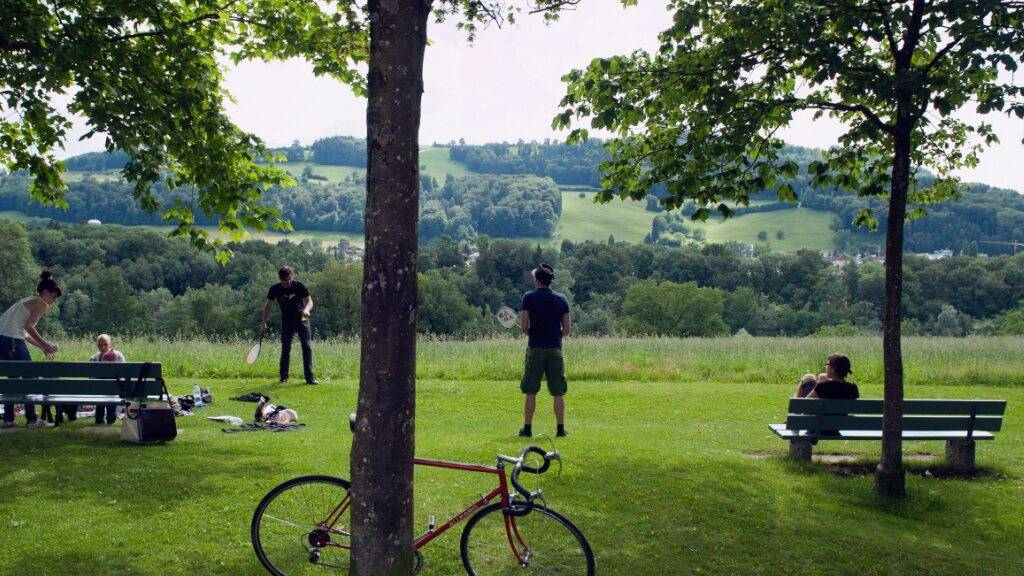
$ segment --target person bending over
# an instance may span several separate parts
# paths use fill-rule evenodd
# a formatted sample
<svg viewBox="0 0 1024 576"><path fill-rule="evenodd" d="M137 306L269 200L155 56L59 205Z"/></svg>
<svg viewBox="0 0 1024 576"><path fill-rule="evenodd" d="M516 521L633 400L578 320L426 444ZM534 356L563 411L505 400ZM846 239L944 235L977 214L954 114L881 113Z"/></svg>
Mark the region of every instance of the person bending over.
<svg viewBox="0 0 1024 576"><path fill-rule="evenodd" d="M293 339L296 333L299 337L302 352L304 377L307 384L319 384L313 375L312 354L310 339L309 316L314 305L309 291L303 283L294 279L293 269L289 266L283 266L278 272L280 282L270 287L261 317L261 331L266 334L268 321L272 308L272 304L276 300L281 310L281 335L282 345L279 369L279 382L286 383L289 377L290 352Z"/></svg>
<svg viewBox="0 0 1024 576"><path fill-rule="evenodd" d="M36 289L37 294L18 301L8 308L0 317L0 360L17 361L31 361L31 355L26 344L30 344L41 349L47 359L53 359L57 352L57 346L46 340L36 329L36 324L62 294L61 289L49 271L43 271ZM44 428L52 425L37 417L34 404L25 403L25 414L28 428ZM3 428L10 428L14 426L14 404L3 404Z"/></svg>

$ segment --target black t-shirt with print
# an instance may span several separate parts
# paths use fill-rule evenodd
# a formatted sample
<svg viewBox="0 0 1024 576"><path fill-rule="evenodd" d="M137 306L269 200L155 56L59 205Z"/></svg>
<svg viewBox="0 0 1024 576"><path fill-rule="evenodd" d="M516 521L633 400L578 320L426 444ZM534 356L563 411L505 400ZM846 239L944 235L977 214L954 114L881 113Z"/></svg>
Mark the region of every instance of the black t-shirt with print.
<svg viewBox="0 0 1024 576"><path fill-rule="evenodd" d="M302 303L310 294L305 285L294 279L286 289L281 282L270 287L267 297L268 300L276 300L280 307L282 319L282 323L297 323L301 321L301 312L303 308Z"/></svg>

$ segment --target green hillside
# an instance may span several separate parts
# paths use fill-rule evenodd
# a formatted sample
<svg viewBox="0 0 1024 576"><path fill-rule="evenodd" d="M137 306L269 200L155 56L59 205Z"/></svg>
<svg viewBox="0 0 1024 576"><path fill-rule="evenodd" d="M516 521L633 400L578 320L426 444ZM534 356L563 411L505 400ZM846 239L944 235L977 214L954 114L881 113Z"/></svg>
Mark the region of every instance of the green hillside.
<svg viewBox="0 0 1024 576"><path fill-rule="evenodd" d="M604 241L611 235L618 241L641 243L650 230L654 213L646 210L643 202L614 200L606 204L598 204L594 202L594 196L591 192L581 199L579 192L562 192L563 209L556 240L569 239L577 242L589 240Z"/></svg>
<svg viewBox="0 0 1024 576"><path fill-rule="evenodd" d="M420 150L420 161L425 173L435 178L442 183L448 174L455 176L464 176L472 173L463 165L449 159L447 147L427 147ZM353 173L365 174L366 169L361 167L317 164L309 161L305 162L288 162L277 165L289 172L294 178L299 178L305 167L309 166L315 174L325 177L330 182L339 181Z"/></svg>
<svg viewBox="0 0 1024 576"><path fill-rule="evenodd" d="M365 242L362 234L356 233L313 231L297 231L290 233L272 231L250 232L250 238L254 239L263 240L269 243L275 243L286 239L292 242L297 243L307 240L314 240L320 242L324 247L337 245L341 238L345 238L353 245L362 246ZM172 226L148 225L140 227L168 233L174 228ZM215 226L202 226L202 228L212 233L216 237L227 239Z"/></svg>
<svg viewBox="0 0 1024 576"><path fill-rule="evenodd" d="M716 219L703 223L689 223L689 227L703 229L708 243L740 242L764 246L776 251L793 251L803 248L822 250L834 250L834 232L831 228L833 214L827 211L798 208L800 209L742 215L725 221ZM638 243L649 233L654 213L646 210L642 202L614 200L604 205L594 203L592 189L580 197L581 186L563 186L561 218L555 238L528 238L545 245L556 244L565 238L574 241L606 241L610 235L618 241ZM423 171L443 183L447 175L464 176L476 173L449 157L449 147L429 146L421 149L420 155ZM365 175L365 168L350 166L317 164L308 161L282 163L278 165L298 179L307 166L328 182L339 182L354 173ZM296 242L312 238L328 245L336 244L343 237L360 246L363 241L361 234L314 231L298 231L290 234L274 232L253 233L252 237L274 242L286 238ZM71 182L90 176L102 180L118 179L119 173L115 171L98 172L67 172L64 179ZM0 217L24 220L27 216L17 212L0 212ZM758 234L763 231L767 234L768 240L758 240ZM148 226L153 229L169 231L168 226ZM783 238L776 237L781 229ZM680 237L683 242L693 241Z"/></svg>
<svg viewBox="0 0 1024 576"><path fill-rule="evenodd" d="M717 219L702 223L692 223L692 226L703 229L707 235L707 243L722 243L734 241L757 245L766 246L776 251L790 252L803 248L826 251L834 250L834 231L830 228L833 216L830 212L803 208L799 208L792 210L785 210L748 214L726 220ZM758 240L757 235L762 231L767 232L768 241ZM778 240L776 233L781 230L784 237Z"/></svg>
<svg viewBox="0 0 1024 576"><path fill-rule="evenodd" d="M295 179L299 179L303 171L307 166L311 168L316 175L326 178L328 182L335 182L343 180L348 176L354 173L361 175L365 175L366 169L364 168L351 166L329 165L322 165L309 162L288 162L275 165L285 170Z"/></svg>

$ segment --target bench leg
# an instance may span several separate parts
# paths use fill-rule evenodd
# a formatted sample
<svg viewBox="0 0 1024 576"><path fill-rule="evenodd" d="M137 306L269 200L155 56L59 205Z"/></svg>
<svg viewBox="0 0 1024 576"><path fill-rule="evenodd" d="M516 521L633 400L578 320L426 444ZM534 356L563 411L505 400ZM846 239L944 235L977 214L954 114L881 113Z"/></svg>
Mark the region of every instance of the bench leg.
<svg viewBox="0 0 1024 576"><path fill-rule="evenodd" d="M970 473L975 471L975 441L971 440L947 440L946 447L946 455L947 463L955 470L959 472Z"/></svg>
<svg viewBox="0 0 1024 576"><path fill-rule="evenodd" d="M811 461L812 449L812 443L808 440L790 440L789 453L789 457L796 460L807 461Z"/></svg>

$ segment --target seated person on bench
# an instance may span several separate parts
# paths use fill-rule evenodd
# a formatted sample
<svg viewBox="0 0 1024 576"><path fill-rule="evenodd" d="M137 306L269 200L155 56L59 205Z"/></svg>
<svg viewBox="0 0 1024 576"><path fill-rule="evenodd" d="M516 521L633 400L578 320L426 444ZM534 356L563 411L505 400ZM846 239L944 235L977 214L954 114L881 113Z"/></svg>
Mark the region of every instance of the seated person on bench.
<svg viewBox="0 0 1024 576"><path fill-rule="evenodd" d="M806 397L810 398L831 399L859 399L859 391L857 385L846 380L847 376L852 373L851 361L847 356L840 354L831 354L826 363L826 380L819 379L814 387Z"/></svg>
<svg viewBox="0 0 1024 576"><path fill-rule="evenodd" d="M114 349L112 345L112 340L110 336L106 334L102 334L97 337L96 344L98 352L88 359L91 362L114 362L125 363L125 358L121 352ZM116 421L118 414L119 406L111 406L97 405L95 415L95 424L100 425L105 424L110 425Z"/></svg>
<svg viewBox="0 0 1024 576"><path fill-rule="evenodd" d="M813 374L805 374L800 380L794 395L795 398L805 398L813 390L817 383L818 378Z"/></svg>

